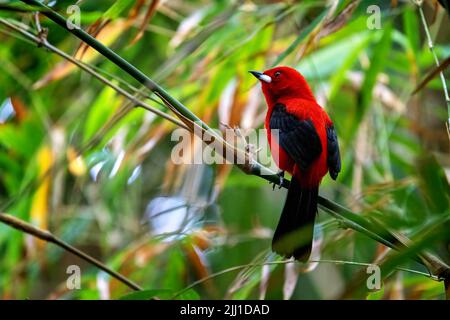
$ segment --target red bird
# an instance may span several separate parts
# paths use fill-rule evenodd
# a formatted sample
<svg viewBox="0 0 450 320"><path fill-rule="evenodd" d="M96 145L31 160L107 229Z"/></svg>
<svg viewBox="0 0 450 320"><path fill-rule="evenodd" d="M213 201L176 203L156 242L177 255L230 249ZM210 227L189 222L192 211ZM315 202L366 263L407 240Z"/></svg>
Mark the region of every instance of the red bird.
<svg viewBox="0 0 450 320"><path fill-rule="evenodd" d="M275 160L280 170L279 174L282 181L285 170L293 177L291 181L284 207L272 242L272 250L287 258L294 256L296 260L307 261L311 253L315 218L317 211L318 189L322 178L329 172L334 181L341 169L340 153L336 133L332 122L326 112L317 102L307 82L299 72L289 67L277 67L264 72L250 71L261 82L268 109L265 121L265 126L272 155L277 151L278 155Z"/></svg>

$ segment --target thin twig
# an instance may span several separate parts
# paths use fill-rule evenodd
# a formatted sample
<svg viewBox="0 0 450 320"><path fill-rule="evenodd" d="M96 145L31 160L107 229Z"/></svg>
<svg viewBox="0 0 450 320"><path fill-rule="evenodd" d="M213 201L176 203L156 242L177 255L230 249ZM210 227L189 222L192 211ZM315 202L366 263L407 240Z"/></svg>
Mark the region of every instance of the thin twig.
<svg viewBox="0 0 450 320"><path fill-rule="evenodd" d="M370 266L375 264L373 263L369 263L357 262L341 260L312 260L308 262L326 263L337 264L337 265L342 264L348 265L363 266ZM440 280L436 277L428 273L412 269L405 268L401 267L397 267L394 269L401 271L412 273L424 276L428 278L432 279L436 281Z"/></svg>
<svg viewBox="0 0 450 320"><path fill-rule="evenodd" d="M16 229L24 232L40 239L54 244L60 247L86 261L107 273L130 288L139 292L142 288L133 282L122 275L116 272L105 265L101 262L78 249L68 244L51 233L49 231L38 228L22 220L8 214L0 213L0 221Z"/></svg>
<svg viewBox="0 0 450 320"><path fill-rule="evenodd" d="M46 48L73 63L80 68L98 79L103 83L109 86L124 96L136 107L140 107L156 114L184 129L188 129L184 123L173 117L153 107L138 99L137 96L140 92L136 92L134 96L127 92L127 91L116 85L98 73L94 71L92 67L76 59L55 47L50 44L44 35L37 36L27 31L24 26L19 23L12 23L16 21L10 21L0 18L0 23L12 30L25 37L20 39L27 42L33 43L37 43L39 47ZM89 148L96 143L106 130L110 129L115 120L121 117L122 115L130 110L129 108L125 108L122 112L109 121L109 125L105 125L77 154L82 154L84 149L85 150ZM0 210L6 210L10 203L12 203L15 199L10 199ZM50 168L43 177L43 178L52 172L53 168ZM12 36L16 36L16 34L11 34ZM20 194L16 197L20 198ZM62 163L64 160L60 159ZM27 185L26 189L29 189ZM152 100L156 99L150 98ZM157 103L161 104L159 101Z"/></svg>
<svg viewBox="0 0 450 320"><path fill-rule="evenodd" d="M252 263L231 267L212 274L206 277L200 279L192 283L179 291L172 296L172 299L174 299L185 292L207 281L222 275L225 274L247 268L260 267L266 265L278 265L291 263L296 262L291 259L276 261L272 261L257 263ZM341 260L328 260L311 260L307 263L326 263L340 265L369 266L374 264L370 263L357 262ZM400 267L396 267L397 270L412 273L421 275L430 278L434 280L439 281L439 279L430 274L426 273L416 270L405 268Z"/></svg>
<svg viewBox="0 0 450 320"><path fill-rule="evenodd" d="M219 136L185 106L171 95L155 82L138 69L112 50L101 43L96 39L80 28L69 28L65 18L44 4L36 0L21 0L22 2L42 8L41 13L82 40L135 79L156 94L184 123L193 128L196 126L207 132L227 149L229 144ZM320 197L318 203L330 213L348 226L394 249L399 250L405 248L401 239L395 234L383 227L355 214L342 206L326 198ZM271 170L252 159L252 156L233 147L236 157L243 157L246 161L244 165L236 165L245 173L257 176L279 185L279 177ZM450 273L450 267L439 259L432 261L428 261L425 255L415 254L416 259L428 267L432 266L434 270L430 270L433 274L438 276L442 273L446 274ZM281 186L286 188L289 186L289 183L286 179Z"/></svg>
<svg viewBox="0 0 450 320"><path fill-rule="evenodd" d="M428 46L433 56L436 66L439 67L440 63L436 53L434 49L434 45L423 10L422 6L424 1L415 0L414 2L418 7L421 19L423 26L427 39ZM446 101L448 118L446 124L447 133L450 140L450 132L449 128L450 122L450 98L443 70L439 72L444 92L444 96Z"/></svg>
<svg viewBox="0 0 450 320"><path fill-rule="evenodd" d="M39 37L14 24L11 23L5 19L0 18L0 23L18 32L29 39L33 41L37 44L48 49L53 52L72 63L93 76L105 84L112 88L117 92L125 97L138 107L141 107L149 111L158 115L182 128L188 129L184 123L170 115L167 114L162 111L157 109L138 99L120 87L116 85L95 71L90 67L50 44L46 38Z"/></svg>

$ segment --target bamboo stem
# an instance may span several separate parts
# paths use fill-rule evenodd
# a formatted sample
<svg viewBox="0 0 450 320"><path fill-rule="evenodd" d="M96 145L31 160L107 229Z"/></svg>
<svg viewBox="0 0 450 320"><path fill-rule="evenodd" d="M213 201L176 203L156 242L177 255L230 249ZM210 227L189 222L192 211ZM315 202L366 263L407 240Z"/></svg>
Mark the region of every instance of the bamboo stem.
<svg viewBox="0 0 450 320"><path fill-rule="evenodd" d="M22 220L10 215L6 214L0 213L0 221L16 229L24 232L47 242L52 243L56 245L86 261L95 266L101 270L107 273L130 288L139 292L142 288L124 276L116 272L105 265L101 262L78 249L68 244L62 240L58 238L48 231L36 227Z"/></svg>
<svg viewBox="0 0 450 320"><path fill-rule="evenodd" d="M85 42L101 54L148 88L158 96L185 123L189 122L193 126L198 125L204 130L213 131L185 106L152 80L134 66L90 35L80 28L69 28L66 19L57 13L51 8L35 0L20 0L23 2L42 9L41 13ZM371 238L392 248L398 250L404 247L400 238L382 226L373 223L361 216L357 215L340 205L330 200L320 196L318 201L321 208L338 219L343 222L345 226L365 234ZM256 161L252 160L244 165L237 165L241 170L248 174L255 175L275 184L280 184L278 175L269 169L263 166ZM439 259L433 259L433 261L428 261L428 255L423 255L417 254L416 259L426 266L432 268L431 273L439 277L442 272L450 273L450 267ZM220 137L213 134L226 148L228 144ZM289 181L285 180L281 186L287 188L289 187ZM234 152L239 152L235 148ZM247 160L248 154L245 154Z"/></svg>
<svg viewBox="0 0 450 320"><path fill-rule="evenodd" d="M44 47L72 63L110 87L120 94L125 97L137 106L145 109L169 121L182 128L188 129L184 123L177 119L147 104L120 87L113 83L103 76L98 73L89 66L71 56L49 43L45 37L39 37L12 23L0 17L0 24L2 24L13 30L17 31L24 36L33 41L39 46Z"/></svg>
<svg viewBox="0 0 450 320"><path fill-rule="evenodd" d="M434 49L434 46L430 31L424 14L422 4L423 6L423 1L416 1L415 2L419 9L419 13L421 18L421 20L427 39L427 43L430 51L434 59L436 66L439 67L440 63L436 53ZM450 140L450 98L443 70L439 72L444 92L444 96L447 106L447 112L448 118L446 124L447 133Z"/></svg>

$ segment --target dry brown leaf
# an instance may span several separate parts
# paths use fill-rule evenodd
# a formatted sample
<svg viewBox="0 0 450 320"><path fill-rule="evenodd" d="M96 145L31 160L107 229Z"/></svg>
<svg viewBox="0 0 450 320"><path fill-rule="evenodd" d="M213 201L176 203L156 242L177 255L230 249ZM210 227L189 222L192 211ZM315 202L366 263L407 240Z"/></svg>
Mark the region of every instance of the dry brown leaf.
<svg viewBox="0 0 450 320"><path fill-rule="evenodd" d="M11 103L14 109L15 115L18 121L21 122L26 116L27 112L27 108L20 97L16 96L12 96L11 99Z"/></svg>
<svg viewBox="0 0 450 320"><path fill-rule="evenodd" d="M131 45L135 44L135 43L141 39L145 31L145 29L148 24L153 16L156 12L158 7L159 1L160 0L152 0L144 17L143 21L142 21L137 34L133 40L131 41Z"/></svg>
<svg viewBox="0 0 450 320"><path fill-rule="evenodd" d="M147 265L154 258L163 253L167 251L171 244L158 242L159 243L151 242L149 244L148 239L144 239L146 240L132 246L132 247L125 251L122 259L122 263L120 266L118 271L126 277L135 271L137 267L143 267ZM110 288L110 292L116 292L117 288L122 286L123 284L115 279L111 277Z"/></svg>
<svg viewBox="0 0 450 320"><path fill-rule="evenodd" d="M216 175L215 188L214 190L216 195L220 194L221 190L224 188L227 178L229 175L232 169L232 165L222 164L218 166L217 173Z"/></svg>
<svg viewBox="0 0 450 320"><path fill-rule="evenodd" d="M297 60L299 60L315 47L318 42L321 38L331 34L337 31L345 25L345 24L350 18L354 10L356 9L360 2L360 0L354 0L345 8L334 18L332 18L337 9L338 1L333 2L331 7L328 12L328 13L323 22L318 25L309 35L305 44L301 46L297 55Z"/></svg>
<svg viewBox="0 0 450 320"><path fill-rule="evenodd" d="M442 7L446 10L450 18L450 0L438 0L438 1ZM435 0L434 0L435 2L437 1Z"/></svg>
<svg viewBox="0 0 450 320"><path fill-rule="evenodd" d="M201 279L207 277L209 274L208 268L206 265L205 256L204 258L203 254L199 248L195 246L190 243L186 243L183 247L186 254L190 263L193 267L195 271L198 278Z"/></svg>
<svg viewBox="0 0 450 320"><path fill-rule="evenodd" d="M98 31L96 39L106 46L109 46L117 40L124 30L127 30L131 22L130 20L119 19L107 24ZM69 61L64 61L54 66L56 67L43 76L43 77L33 84L33 89L38 89L43 87L54 81L61 79L72 73L74 71L78 69L78 67ZM75 58L85 63L89 63L101 56L95 49L88 47L84 50L85 46L80 46L75 55Z"/></svg>
<svg viewBox="0 0 450 320"><path fill-rule="evenodd" d="M209 268L207 265L207 261L205 256L201 249L194 245L190 243L185 243L183 246L185 252L191 265L193 268L197 276L197 278L202 279L207 277L210 275ZM216 290L215 289L212 280L207 280L202 282L202 284L209 293L210 295L214 295Z"/></svg>
<svg viewBox="0 0 450 320"><path fill-rule="evenodd" d="M337 31L342 28L345 24L351 17L353 13L356 9L358 6L360 2L360 0L355 0L349 4L333 19L326 22L321 30L318 35L316 41L321 38L331 34Z"/></svg>
<svg viewBox="0 0 450 320"><path fill-rule="evenodd" d="M432 80L447 68L450 64L450 56L449 56L441 63L439 67L436 67L428 73L428 74L417 86L412 93L412 95L416 94L417 92L421 90Z"/></svg>
<svg viewBox="0 0 450 320"><path fill-rule="evenodd" d="M110 20L108 20L98 19L98 20L88 27L87 32L88 33L95 38L97 38L97 37L101 31L102 30L110 23ZM75 57L79 60L83 60L82 59L87 50L90 46L86 43L85 42L81 42L78 47L75 53Z"/></svg>
<svg viewBox="0 0 450 320"><path fill-rule="evenodd" d="M137 0L135 5L131 8L128 18L133 20L137 18L139 14L139 13L144 6L146 1L147 0Z"/></svg>
<svg viewBox="0 0 450 320"><path fill-rule="evenodd" d="M143 161L144 157L149 153L166 134L169 131L165 123L161 123L155 128L151 127L147 134L138 140L137 145L132 147L137 150L129 152L140 159L140 161Z"/></svg>
<svg viewBox="0 0 450 320"><path fill-rule="evenodd" d="M192 243L197 247L202 250L206 250L210 247L212 243L210 238L209 237L211 232L207 231L206 229L202 229L202 230L197 231L191 235L192 237ZM217 233L214 230L213 233Z"/></svg>

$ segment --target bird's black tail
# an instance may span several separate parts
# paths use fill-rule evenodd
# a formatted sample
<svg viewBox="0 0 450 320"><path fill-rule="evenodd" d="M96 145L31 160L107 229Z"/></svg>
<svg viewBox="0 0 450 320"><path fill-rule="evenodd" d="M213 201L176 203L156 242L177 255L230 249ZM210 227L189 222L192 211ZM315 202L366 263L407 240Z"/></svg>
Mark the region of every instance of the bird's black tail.
<svg viewBox="0 0 450 320"><path fill-rule="evenodd" d="M291 182L288 193L282 213L272 241L272 249L277 253L288 258L294 256L296 260L303 261L307 261L311 253L314 227L314 222L317 211L318 187L305 188L300 186L299 182L294 177Z"/></svg>

